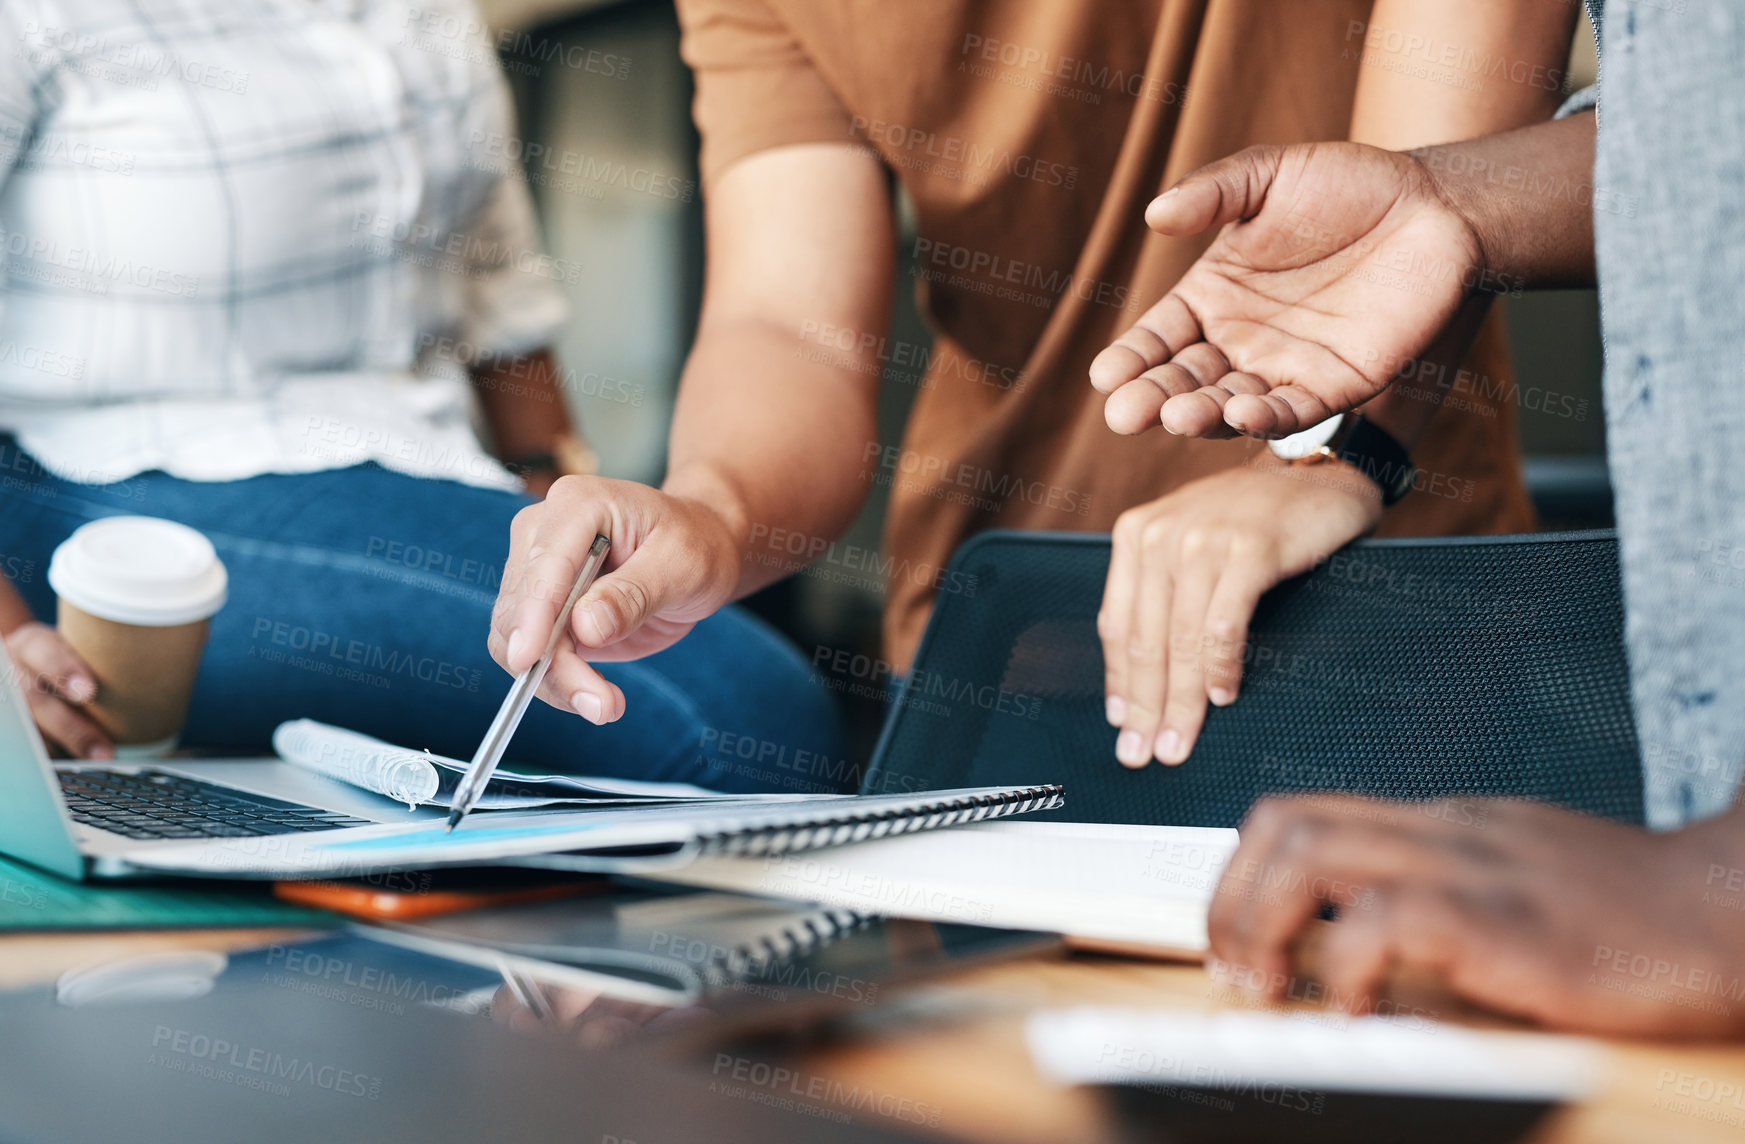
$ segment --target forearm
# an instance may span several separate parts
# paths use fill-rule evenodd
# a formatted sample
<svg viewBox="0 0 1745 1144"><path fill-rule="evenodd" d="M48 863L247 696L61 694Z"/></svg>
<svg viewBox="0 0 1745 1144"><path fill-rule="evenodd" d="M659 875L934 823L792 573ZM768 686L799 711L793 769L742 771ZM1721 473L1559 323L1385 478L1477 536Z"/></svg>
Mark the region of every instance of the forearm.
<svg viewBox="0 0 1745 1144"><path fill-rule="evenodd" d="M1495 294L1526 289L1591 286L1595 278L1592 174L1594 158L1595 118L1592 112L1470 141L1421 149L1415 152L1440 195L1471 224L1482 248L1483 264L1472 277L1466 299L1451 325L1416 362L1402 362L1393 368L1404 371L1425 362L1434 367L1423 372L1440 379L1433 387L1394 385L1366 405L1363 411L1410 448L1432 419L1457 364L1481 323Z"/></svg>
<svg viewBox="0 0 1745 1144"><path fill-rule="evenodd" d="M1483 248L1484 269L1493 281L1523 288L1592 287L1595 277L1593 213L1596 190L1593 184L1596 118L1591 111L1560 120L1471 141L1428 148L1416 152L1438 193L1473 227Z"/></svg>
<svg viewBox="0 0 1745 1144"><path fill-rule="evenodd" d="M561 374L552 349L543 348L524 355L495 357L473 364L470 374L490 436L493 454L506 460L551 453L554 442L571 430L571 422L561 390Z"/></svg>
<svg viewBox="0 0 1745 1144"><path fill-rule="evenodd" d="M1351 140L1392 150L1423 148L1508 131L1548 120L1560 101L1563 71L1576 21L1576 6L1514 0L1472 0L1454 5L1441 0L1377 0L1368 25L1352 25L1347 38L1362 43L1361 66L1351 125ZM1411 450L1434 419L1447 387L1488 313L1493 292L1476 290L1443 336L1416 361L1397 363L1401 372L1440 379L1429 385L1402 380L1363 407L1362 413ZM1392 66L1397 60L1420 66Z"/></svg>
<svg viewBox="0 0 1745 1144"><path fill-rule="evenodd" d="M1438 379L1433 385L1394 384L1363 407L1363 412L1411 449L1431 421L1464 353L1485 317L1494 294L1525 289L1592 285L1594 277L1592 182L1595 116L1590 113L1463 142L1416 150L1439 193L1475 228L1485 260L1453 322L1418 361L1398 363L1397 371L1428 363L1423 373Z"/></svg>
<svg viewBox="0 0 1745 1144"><path fill-rule="evenodd" d="M1471 139L1547 121L1560 103L1566 63L1577 18L1577 5L1533 0L1376 0L1368 24L1352 24L1346 42L1361 49L1360 70L1351 126L1351 140L1396 151Z"/></svg>
<svg viewBox="0 0 1745 1144"><path fill-rule="evenodd" d="M868 488L860 475L866 443L876 441L877 359L833 349L808 354L799 329L775 323L732 321L702 331L687 365L671 434L669 472L663 490L708 505L722 517L739 548L740 576L735 595L741 597L796 570L812 560L852 522Z"/></svg>
<svg viewBox="0 0 1745 1144"><path fill-rule="evenodd" d="M779 579L816 558L853 520L867 489L860 472L869 442L875 443L880 362L875 349L888 328L894 276L894 231L886 176L876 160L859 148L802 144L755 155L732 166L707 194L708 274L698 336L685 369L670 439L667 493L701 502L721 517L737 548L739 596Z"/></svg>

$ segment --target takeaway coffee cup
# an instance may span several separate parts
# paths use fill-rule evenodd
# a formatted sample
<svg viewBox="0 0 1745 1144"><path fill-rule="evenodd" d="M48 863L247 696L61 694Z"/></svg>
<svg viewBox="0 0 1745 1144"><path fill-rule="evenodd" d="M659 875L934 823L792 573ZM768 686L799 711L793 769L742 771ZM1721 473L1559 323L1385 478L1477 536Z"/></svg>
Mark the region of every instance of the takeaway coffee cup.
<svg viewBox="0 0 1745 1144"><path fill-rule="evenodd" d="M86 711L113 739L118 757L160 755L172 750L183 725L211 619L227 598L227 574L211 543L198 531L174 522L151 517L125 516L101 519L80 527L53 552L47 580L58 596L58 630L95 673L98 692Z"/></svg>

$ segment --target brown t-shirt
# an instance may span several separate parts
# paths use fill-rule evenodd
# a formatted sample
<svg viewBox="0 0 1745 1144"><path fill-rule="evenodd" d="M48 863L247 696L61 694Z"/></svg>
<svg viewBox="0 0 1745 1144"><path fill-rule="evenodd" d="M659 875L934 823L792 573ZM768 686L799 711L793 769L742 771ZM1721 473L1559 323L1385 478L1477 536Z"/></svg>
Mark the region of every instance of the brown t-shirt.
<svg viewBox="0 0 1745 1144"><path fill-rule="evenodd" d="M705 188L739 158L796 143L857 142L872 146L915 202L917 292L936 339L901 447L869 453L869 478L892 488L884 555L891 567L885 624L886 656L904 669L925 623L940 569L970 534L991 527L1108 531L1119 512L1246 459L1257 443L1176 439L1160 431L1125 439L1109 431L1086 373L1092 357L1169 289L1210 240L1157 237L1142 225L1146 203L1187 171L1250 145L1338 139L1348 135L1369 0L679 0L684 55L694 70ZM1419 488L1384 516L1382 535L1521 531L1534 526L1518 463L1513 388L1501 328L1494 320L1479 339L1455 392L1415 451ZM909 346L888 350L898 369Z"/></svg>

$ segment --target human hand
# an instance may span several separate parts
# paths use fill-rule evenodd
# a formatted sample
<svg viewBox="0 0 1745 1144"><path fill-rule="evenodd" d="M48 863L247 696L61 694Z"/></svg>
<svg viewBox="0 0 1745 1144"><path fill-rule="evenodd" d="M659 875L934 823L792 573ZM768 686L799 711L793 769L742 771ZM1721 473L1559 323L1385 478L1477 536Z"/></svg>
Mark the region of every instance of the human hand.
<svg viewBox="0 0 1745 1144"><path fill-rule="evenodd" d="M1090 381L1107 399L1104 416L1114 431L1134 435L1161 424L1173 433L1198 437L1288 435L1363 404L1387 386L1400 362L1417 358L1453 320L1474 286L1485 279L1484 251L1477 229L1440 192L1428 169L1412 156L1346 142L1251 148L1192 173L1148 206L1146 221L1157 232L1181 237L1223 225L1223 231L1169 293L1091 363Z"/></svg>
<svg viewBox="0 0 1745 1144"><path fill-rule="evenodd" d="M7 652L17 672L33 719L44 737L78 759L113 760L113 746L107 734L81 709L97 696L96 676L53 626L31 620L16 627L4 637Z"/></svg>
<svg viewBox="0 0 1745 1144"><path fill-rule="evenodd" d="M1266 453L1246 467L1199 479L1160 499L1128 510L1114 524L1112 557L1097 627L1103 644L1107 721L1120 728L1116 756L1125 766L1143 767L1154 758L1173 765L1188 758L1205 718L1207 700L1222 707L1236 701L1248 625L1261 594L1279 582L1302 572L1377 525L1382 509L1378 486L1354 467L1339 461L1292 467Z"/></svg>
<svg viewBox="0 0 1745 1144"><path fill-rule="evenodd" d="M624 695L586 661L635 659L668 647L729 601L739 574L739 549L724 519L705 505L636 483L589 476L567 476L556 481L543 501L520 510L512 523L510 552L494 612L488 647L494 659L514 675L536 662L596 534L608 535L612 542L600 574L572 611L568 640L562 640L538 694L553 706L576 713L597 724L616 720L624 714Z"/></svg>
<svg viewBox="0 0 1745 1144"><path fill-rule="evenodd" d="M1371 1012L1387 975L1394 969L1435 971L1458 995L1496 1010L1566 1029L1615 1035L1710 1036L1745 1034L1739 967L1745 956L1745 914L1717 902L1716 871L1737 880L1745 864L1745 817L1740 810L1675 833L1655 833L1519 799L1401 803L1349 796L1292 796L1259 802L1241 828L1241 844L1225 868L1209 917L1211 949L1232 979L1274 997L1285 991L1295 971L1291 949L1326 903L1339 911L1319 951L1319 977L1325 995L1352 1012Z"/></svg>

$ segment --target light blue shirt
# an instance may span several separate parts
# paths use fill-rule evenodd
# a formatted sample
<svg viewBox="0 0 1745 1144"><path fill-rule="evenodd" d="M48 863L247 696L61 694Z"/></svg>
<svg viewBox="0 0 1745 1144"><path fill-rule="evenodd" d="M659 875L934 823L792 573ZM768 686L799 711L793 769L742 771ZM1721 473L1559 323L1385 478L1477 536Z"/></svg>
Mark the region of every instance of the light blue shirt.
<svg viewBox="0 0 1745 1144"><path fill-rule="evenodd" d="M1606 353L1604 398L1626 604L1626 629L1636 720L1643 754L1646 810L1650 825L1665 830L1726 811L1735 800L1745 753L1745 263L1745 3L1727 0L1587 0L1600 41L1599 124L1594 190L1596 249ZM1592 103L1585 92L1572 105Z"/></svg>

